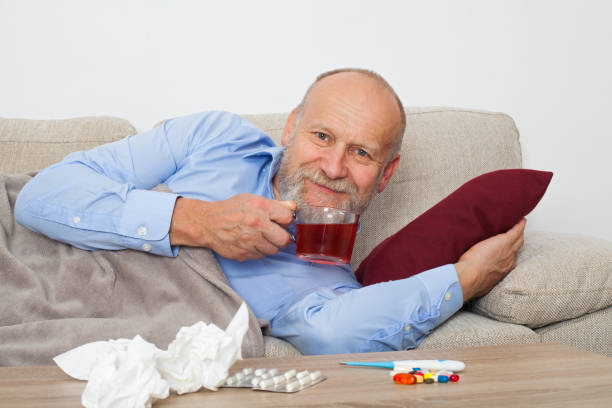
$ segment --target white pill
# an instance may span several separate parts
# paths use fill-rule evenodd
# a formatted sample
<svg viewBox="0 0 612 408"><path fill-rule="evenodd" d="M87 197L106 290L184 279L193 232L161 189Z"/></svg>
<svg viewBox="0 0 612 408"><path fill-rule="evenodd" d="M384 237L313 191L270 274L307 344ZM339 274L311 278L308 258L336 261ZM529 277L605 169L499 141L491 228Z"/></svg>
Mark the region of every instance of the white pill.
<svg viewBox="0 0 612 408"><path fill-rule="evenodd" d="M321 371L315 371L310 374L310 377L313 381L316 380L321 377Z"/></svg>
<svg viewBox="0 0 612 408"><path fill-rule="evenodd" d="M274 386L274 381L271 379L267 379L260 381L259 386L262 388L269 388Z"/></svg>
<svg viewBox="0 0 612 408"><path fill-rule="evenodd" d="M269 369L268 372L271 376L274 376L278 374L279 373L279 369L277 368L271 368L273 369Z"/></svg>
<svg viewBox="0 0 612 408"><path fill-rule="evenodd" d="M296 370L294 369L292 369L284 373L285 378L289 379L295 375L296 375Z"/></svg>
<svg viewBox="0 0 612 408"><path fill-rule="evenodd" d="M291 392L295 391L300 388L301 385L300 385L298 381L295 381L290 383L286 386L286 390L290 392Z"/></svg>
<svg viewBox="0 0 612 408"><path fill-rule="evenodd" d="M286 382L286 378L282 375L279 375L272 378L272 379L275 385L283 384Z"/></svg>
<svg viewBox="0 0 612 408"><path fill-rule="evenodd" d="M251 375L249 374L253 373L253 368L244 368L242 371L243 374L246 375Z"/></svg>
<svg viewBox="0 0 612 408"><path fill-rule="evenodd" d="M309 375L309 372L307 370L303 370L305 371L302 371L296 374L296 376L298 379Z"/></svg>
<svg viewBox="0 0 612 408"><path fill-rule="evenodd" d="M267 379L272 377L271 374L267 373L264 374L260 376L262 377L259 378L263 379Z"/></svg>
<svg viewBox="0 0 612 408"><path fill-rule="evenodd" d="M257 386L259 383L261 379L258 377L256 377L251 380L251 384L254 386Z"/></svg>
<svg viewBox="0 0 612 408"><path fill-rule="evenodd" d="M259 376L265 373L266 369L264 368L259 368L255 370L254 374L257 376Z"/></svg>
<svg viewBox="0 0 612 408"><path fill-rule="evenodd" d="M236 380L233 376L228 378L227 377L226 384L229 385L233 385L236 381Z"/></svg>
<svg viewBox="0 0 612 408"><path fill-rule="evenodd" d="M305 376L299 379L298 378L298 382L302 385L306 385L311 383L312 381L310 377L309 376Z"/></svg>
<svg viewBox="0 0 612 408"><path fill-rule="evenodd" d="M242 380L244 378L244 374L241 372L239 372L235 374L236 379L238 380Z"/></svg>

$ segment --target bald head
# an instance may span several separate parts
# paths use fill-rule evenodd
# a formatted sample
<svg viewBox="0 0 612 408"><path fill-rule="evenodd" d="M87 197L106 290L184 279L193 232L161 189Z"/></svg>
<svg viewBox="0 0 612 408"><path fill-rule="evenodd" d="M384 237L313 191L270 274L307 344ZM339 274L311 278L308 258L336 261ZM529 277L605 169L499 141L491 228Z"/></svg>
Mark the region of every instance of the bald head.
<svg viewBox="0 0 612 408"><path fill-rule="evenodd" d="M406 125L405 111L402 102L394 90L383 77L373 71L356 68L343 68L321 73L309 87L296 109L298 113L298 122L305 109L314 90L321 87L327 87L337 85L333 82L348 84L349 88L349 93L355 91L357 87L365 88L369 88L370 92L374 87L378 91L387 94L393 101L394 109L396 113L395 117L398 124L397 130L393 137L393 144L387 160L390 160L399 153Z"/></svg>

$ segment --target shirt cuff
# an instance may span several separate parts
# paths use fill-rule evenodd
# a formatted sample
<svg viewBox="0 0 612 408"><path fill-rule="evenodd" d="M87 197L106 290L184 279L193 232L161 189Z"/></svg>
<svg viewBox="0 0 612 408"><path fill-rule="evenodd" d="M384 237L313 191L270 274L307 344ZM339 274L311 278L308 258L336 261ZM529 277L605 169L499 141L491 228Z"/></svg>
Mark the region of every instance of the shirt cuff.
<svg viewBox="0 0 612 408"><path fill-rule="evenodd" d="M433 327L436 327L445 321L460 309L463 305L463 295L461 287L459 283L457 273L453 264L448 264L420 273L414 277L419 279L429 294L430 299L434 300L433 304L437 305L439 312L439 316Z"/></svg>
<svg viewBox="0 0 612 408"><path fill-rule="evenodd" d="M147 190L131 190L127 196L119 227L119 232L122 236L123 244L128 248L165 256L175 257L178 253L178 246L170 246L169 231L175 203L179 195L171 193Z"/></svg>

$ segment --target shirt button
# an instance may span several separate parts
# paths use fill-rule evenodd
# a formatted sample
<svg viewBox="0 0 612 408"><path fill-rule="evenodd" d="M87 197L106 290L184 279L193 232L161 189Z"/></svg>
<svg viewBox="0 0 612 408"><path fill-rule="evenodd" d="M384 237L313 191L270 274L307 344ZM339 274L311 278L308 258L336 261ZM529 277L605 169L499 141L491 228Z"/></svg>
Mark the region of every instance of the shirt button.
<svg viewBox="0 0 612 408"><path fill-rule="evenodd" d="M407 332L411 329L411 325L406 325L405 327L405 331Z"/></svg>
<svg viewBox="0 0 612 408"><path fill-rule="evenodd" d="M451 294L450 292L446 292L444 298L447 302L448 301L451 299Z"/></svg>
<svg viewBox="0 0 612 408"><path fill-rule="evenodd" d="M139 236L145 236L147 233L147 228L142 226L138 228L137 232Z"/></svg>
<svg viewBox="0 0 612 408"><path fill-rule="evenodd" d="M143 244L142 247L143 250L147 252L151 251L151 245L149 244Z"/></svg>
<svg viewBox="0 0 612 408"><path fill-rule="evenodd" d="M73 222L76 224L78 224L80 221L80 217L76 216L73 218Z"/></svg>

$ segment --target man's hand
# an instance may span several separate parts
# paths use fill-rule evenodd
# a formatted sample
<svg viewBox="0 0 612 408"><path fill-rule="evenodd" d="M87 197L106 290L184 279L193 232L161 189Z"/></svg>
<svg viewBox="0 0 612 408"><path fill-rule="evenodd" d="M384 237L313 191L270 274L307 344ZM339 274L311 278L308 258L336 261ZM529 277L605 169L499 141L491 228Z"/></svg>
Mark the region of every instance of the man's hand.
<svg viewBox="0 0 612 408"><path fill-rule="evenodd" d="M289 244L291 239L289 233L284 229L292 222L292 211L296 209L296 203L292 201L282 201L270 200L250 194L241 194L227 200L212 202L206 202L199 200L180 197L176 202L172 218L170 230L170 239L171 245L180 245L210 248L223 257L240 261L259 258L277 253L279 249Z"/></svg>
<svg viewBox="0 0 612 408"><path fill-rule="evenodd" d="M499 234L476 244L463 254L455 266L460 284L463 291L464 302L474 297L480 297L487 293L514 268L517 254L523 244L526 220L524 218L506 233Z"/></svg>

